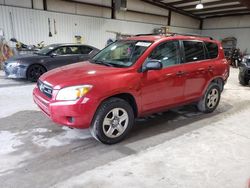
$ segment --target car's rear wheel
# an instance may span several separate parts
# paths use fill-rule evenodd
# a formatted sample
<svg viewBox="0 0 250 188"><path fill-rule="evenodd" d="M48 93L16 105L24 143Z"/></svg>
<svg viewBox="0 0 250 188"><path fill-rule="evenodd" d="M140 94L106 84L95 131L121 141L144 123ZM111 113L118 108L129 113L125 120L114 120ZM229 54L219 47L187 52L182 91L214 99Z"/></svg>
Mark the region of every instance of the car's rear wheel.
<svg viewBox="0 0 250 188"><path fill-rule="evenodd" d="M90 129L92 134L94 138L101 142L105 144L114 144L119 142L123 139L124 139L133 125L134 123L134 113L132 108L129 103L122 99L118 98L110 98L101 104L97 111Z"/></svg>
<svg viewBox="0 0 250 188"><path fill-rule="evenodd" d="M27 78L29 81L36 82L40 76L46 72L46 70L43 66L39 65L32 65L28 68L27 73Z"/></svg>
<svg viewBox="0 0 250 188"><path fill-rule="evenodd" d="M211 83L207 89L205 94L202 98L198 103L197 106L199 111L206 113L210 113L214 111L217 107L219 103L221 94L221 90L218 84L214 83Z"/></svg>

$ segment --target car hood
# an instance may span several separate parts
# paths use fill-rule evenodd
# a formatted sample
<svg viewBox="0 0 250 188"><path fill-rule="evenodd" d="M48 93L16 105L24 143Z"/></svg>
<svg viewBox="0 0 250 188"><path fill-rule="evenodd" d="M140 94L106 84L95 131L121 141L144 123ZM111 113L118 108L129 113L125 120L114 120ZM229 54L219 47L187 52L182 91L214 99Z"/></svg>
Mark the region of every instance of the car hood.
<svg viewBox="0 0 250 188"><path fill-rule="evenodd" d="M42 75L39 79L47 84L52 86L54 89L58 89L69 86L87 84L93 84L93 85L97 82L103 82L104 79L111 79L111 77L115 74L119 74L122 72L126 72L130 68L122 68L110 67L103 65L91 63L88 61L84 61L86 62L81 62L61 67L54 69Z"/></svg>
<svg viewBox="0 0 250 188"><path fill-rule="evenodd" d="M13 56L7 60L7 62L16 61L20 61L21 63L24 62L31 60L43 58L45 57L40 55L34 54L27 54L25 55L19 55Z"/></svg>

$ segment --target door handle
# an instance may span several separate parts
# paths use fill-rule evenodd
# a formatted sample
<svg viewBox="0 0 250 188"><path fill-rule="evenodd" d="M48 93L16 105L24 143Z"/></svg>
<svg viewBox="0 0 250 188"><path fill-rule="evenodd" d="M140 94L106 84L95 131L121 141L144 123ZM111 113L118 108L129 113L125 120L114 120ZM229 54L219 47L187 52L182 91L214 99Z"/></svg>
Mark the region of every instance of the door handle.
<svg viewBox="0 0 250 188"><path fill-rule="evenodd" d="M179 71L175 74L178 76L182 76L186 74L187 73L183 71Z"/></svg>

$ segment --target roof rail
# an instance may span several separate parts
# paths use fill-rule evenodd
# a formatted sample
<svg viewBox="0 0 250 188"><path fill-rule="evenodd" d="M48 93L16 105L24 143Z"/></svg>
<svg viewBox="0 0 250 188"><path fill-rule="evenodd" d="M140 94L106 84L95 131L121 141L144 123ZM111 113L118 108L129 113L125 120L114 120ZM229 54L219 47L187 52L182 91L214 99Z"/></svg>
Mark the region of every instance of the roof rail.
<svg viewBox="0 0 250 188"><path fill-rule="evenodd" d="M149 33L147 34L137 34L134 36L147 36L154 35L158 35L160 34Z"/></svg>
<svg viewBox="0 0 250 188"><path fill-rule="evenodd" d="M138 34L134 36L145 36L158 35L173 36L179 35L188 36L200 37L205 38L209 38L210 40L214 40L211 36L207 36L201 35L190 33L178 33L172 32L168 32L164 34L156 34L152 33L144 34Z"/></svg>
<svg viewBox="0 0 250 188"><path fill-rule="evenodd" d="M209 38L211 40L215 40L210 36L206 36L192 33L176 33L168 32L170 33L166 33L166 35L169 34L172 36L176 35L191 36L200 37L205 38Z"/></svg>

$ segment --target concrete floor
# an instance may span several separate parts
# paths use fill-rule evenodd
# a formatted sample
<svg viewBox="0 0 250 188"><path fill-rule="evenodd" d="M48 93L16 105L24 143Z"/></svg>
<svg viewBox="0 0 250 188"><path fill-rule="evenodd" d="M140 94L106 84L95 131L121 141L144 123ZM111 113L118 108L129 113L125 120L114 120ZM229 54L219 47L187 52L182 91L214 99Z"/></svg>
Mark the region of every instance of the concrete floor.
<svg viewBox="0 0 250 188"><path fill-rule="evenodd" d="M0 183L0 187L23 187L41 188L48 187L141 187L169 187L216 188L220 187L227 188L246 188L250 177L250 121L248 117L250 106L250 87L243 87L238 84L237 75L237 69L232 69L230 78L222 95L221 103L215 112L211 114L200 114L192 105L137 120L136 124L126 140L118 144L110 146L100 144L91 137L88 130L73 130L60 127L51 122L33 103L31 95L34 84L14 80L4 79L2 71L0 74Z"/></svg>

